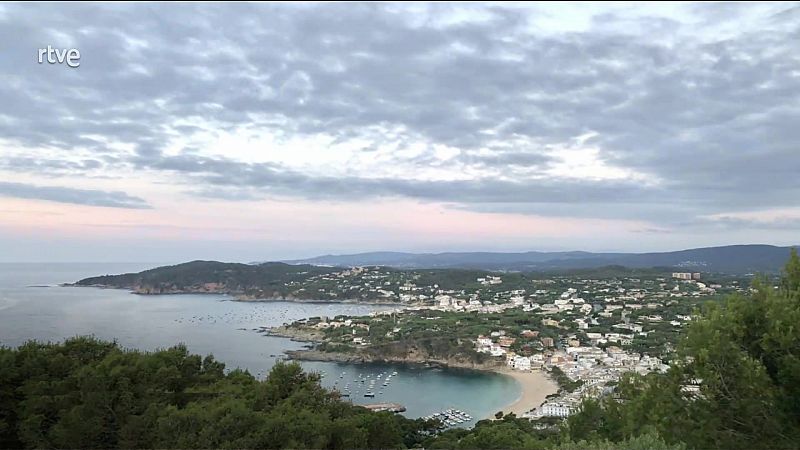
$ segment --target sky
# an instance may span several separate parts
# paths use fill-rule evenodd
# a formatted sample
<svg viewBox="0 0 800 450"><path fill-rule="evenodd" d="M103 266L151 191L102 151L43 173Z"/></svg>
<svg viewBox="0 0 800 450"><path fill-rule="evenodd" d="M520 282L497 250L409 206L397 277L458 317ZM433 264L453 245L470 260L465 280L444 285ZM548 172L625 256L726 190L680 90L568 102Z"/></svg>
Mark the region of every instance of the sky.
<svg viewBox="0 0 800 450"><path fill-rule="evenodd" d="M469 3L64 3L60 4L0 3L0 261L182 261L201 258L231 261L273 260L367 251L661 251L741 243L800 244L800 5L795 3ZM37 50L49 46L80 51L79 67L37 62Z"/></svg>

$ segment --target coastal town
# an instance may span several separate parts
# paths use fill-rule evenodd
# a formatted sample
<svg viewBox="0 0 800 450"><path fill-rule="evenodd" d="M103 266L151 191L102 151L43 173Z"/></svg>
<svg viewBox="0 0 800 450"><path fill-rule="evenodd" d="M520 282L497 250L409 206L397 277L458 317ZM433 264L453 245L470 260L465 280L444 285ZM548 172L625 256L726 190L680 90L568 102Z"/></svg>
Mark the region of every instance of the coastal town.
<svg viewBox="0 0 800 450"><path fill-rule="evenodd" d="M515 414L527 417L565 417L575 412L583 399L608 394L626 373L664 372L672 362L679 337L705 303L719 301L730 294L749 294L752 276L680 270L703 267L690 260L674 269L659 268L637 269L612 266L561 272L504 272L467 269L402 269L379 266L339 267L272 263L249 265L198 261L180 265L163 267L136 274L96 277L79 281L78 285L125 288L139 294L188 293L225 294L237 301L258 302L277 301L351 303L379 305L379 310L364 316L309 317L279 326L262 327L261 332L313 343L313 348L286 352L293 359L424 364L501 372L514 377L523 387L523 398L512 407ZM537 395L526 395L526 390L535 390Z"/></svg>
<svg viewBox="0 0 800 450"><path fill-rule="evenodd" d="M395 310L376 312L364 317L321 317L305 319L279 328L275 333L315 341L316 349L292 353L298 359L346 359L352 361L436 362L448 366L482 368L514 374L540 374L556 381L558 386L536 403L525 405L521 415L533 419L545 417L566 417L575 412L583 399L610 394L616 383L627 373L643 374L667 371L681 329L689 323L700 306L725 294L748 291L747 280L692 272L617 274L602 276L528 276L518 273L494 273L455 281L453 274L443 280L411 271L363 267L318 276L310 284L344 292L355 291L397 301L402 307Z"/></svg>

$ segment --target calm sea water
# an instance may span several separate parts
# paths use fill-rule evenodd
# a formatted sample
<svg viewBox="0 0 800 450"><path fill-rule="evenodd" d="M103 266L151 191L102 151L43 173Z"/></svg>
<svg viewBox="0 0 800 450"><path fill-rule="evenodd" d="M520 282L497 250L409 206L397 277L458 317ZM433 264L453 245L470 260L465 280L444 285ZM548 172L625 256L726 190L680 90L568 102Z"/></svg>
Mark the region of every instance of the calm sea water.
<svg viewBox="0 0 800 450"><path fill-rule="evenodd" d="M139 296L120 290L92 288L62 287L57 285L95 275L138 271L155 266L148 264L0 264L0 345L15 347L28 340L55 341L78 335L92 335L104 339L115 340L125 347L151 350L183 343L194 353L212 354L230 368L241 367L262 378L286 350L303 348L303 344L281 338L264 336L254 331L256 327L277 325L312 316L356 315L389 308L385 306L294 303L288 302L249 303L231 301L228 297L215 295L183 295ZM492 414L519 396L521 390L514 380L504 376L454 370L431 369L379 364L358 365L320 362L303 362L305 369L324 373L323 384L330 388L351 388L351 401L358 403L397 402L407 406L407 417L420 417L452 407L464 410L479 420ZM375 398L362 397L369 383L357 383L358 376L375 378L382 376L375 384ZM398 372L384 388L383 381L391 372Z"/></svg>

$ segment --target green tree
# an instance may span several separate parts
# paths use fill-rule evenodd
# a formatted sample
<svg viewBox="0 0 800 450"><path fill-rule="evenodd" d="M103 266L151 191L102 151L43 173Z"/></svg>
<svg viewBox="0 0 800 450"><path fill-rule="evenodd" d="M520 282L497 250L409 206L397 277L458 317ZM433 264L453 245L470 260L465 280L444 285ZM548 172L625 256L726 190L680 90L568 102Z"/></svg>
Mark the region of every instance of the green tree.
<svg viewBox="0 0 800 450"><path fill-rule="evenodd" d="M114 344L80 336L58 344L28 343L16 349L0 348L0 362L4 363L0 376L0 436L3 448L380 448L402 448L406 439L409 443L421 442L425 430L436 431L430 425L387 413L375 413L339 400L338 395L322 388L317 374L303 372L298 364L277 363L263 383L240 369L225 373L223 365L209 356L204 358L191 354L182 345L152 353L123 350Z"/></svg>
<svg viewBox="0 0 800 450"><path fill-rule="evenodd" d="M668 444L655 433L651 431L645 433L627 440L616 442L605 440L598 441L596 440L585 440L578 442L566 442L551 448L554 450L683 450L687 447L683 443L674 444Z"/></svg>

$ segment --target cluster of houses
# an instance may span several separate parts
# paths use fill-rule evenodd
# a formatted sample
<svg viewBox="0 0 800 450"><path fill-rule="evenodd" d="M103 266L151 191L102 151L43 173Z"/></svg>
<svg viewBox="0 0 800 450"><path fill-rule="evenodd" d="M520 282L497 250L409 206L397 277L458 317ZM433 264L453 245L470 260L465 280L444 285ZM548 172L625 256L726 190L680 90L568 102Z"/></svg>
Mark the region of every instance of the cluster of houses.
<svg viewBox="0 0 800 450"><path fill-rule="evenodd" d="M351 319L337 320L330 320L324 316L312 327L322 330L330 328L348 327L353 329L360 328L364 329L369 332L369 325L364 323L359 323L355 322Z"/></svg>
<svg viewBox="0 0 800 450"><path fill-rule="evenodd" d="M340 271L314 276L302 281L287 282L287 287L294 288L299 292L312 290L322 298L358 299L383 300L393 302L409 300L408 294L402 295L403 291L408 289L408 282L397 282L395 272L377 267L356 267ZM423 300L428 298L423 295Z"/></svg>
<svg viewBox="0 0 800 450"><path fill-rule="evenodd" d="M513 356L513 352L509 351L509 347L515 343L516 339L506 335L506 331L500 330L502 331L493 331L489 337L485 336L478 336L476 340L476 350L481 353L486 353L496 357L511 355ZM528 364L528 370L531 368Z"/></svg>
<svg viewBox="0 0 800 450"><path fill-rule="evenodd" d="M691 318L678 316L665 318L659 311L680 301L680 297L696 297L715 294L720 285L708 285L700 282L696 278L682 279L678 282L692 285L683 289L678 285L668 285L667 280L659 279L657 284L648 280L642 288L640 279L625 280L634 283L639 283L640 287L621 287L621 280L579 280L582 285L595 287L591 290L581 291L573 286L554 296L550 289L537 289L529 295L522 289L499 292L497 301L480 301L475 294L468 295L463 292L438 290L428 304L418 306L414 309L431 309L443 311L488 313L497 313L516 308L545 317L565 313L572 316L572 321L579 330L586 330L599 324L598 320L607 319L623 313L623 322L612 326L621 334L628 335L617 339L631 339L630 334L641 333L647 324L668 323L673 327L681 327ZM634 311L646 311L653 310L652 314L637 314L637 324L624 319L624 315ZM478 278L481 283L492 281L498 277ZM549 326L568 328L556 322ZM591 302L583 298L587 294L592 298ZM609 339L614 342L613 332ZM597 339L602 343L602 337Z"/></svg>
<svg viewBox="0 0 800 450"><path fill-rule="evenodd" d="M303 281L288 282L286 286L297 291L313 291L322 298L383 300L408 305L422 305L436 309L455 311L475 311L483 313L496 313L510 307L520 307L545 314L554 314L566 311L579 311L586 314L599 302L620 305L628 309L655 307L670 300L685 297L695 297L714 294L720 285L700 281L701 275L696 272L675 272L669 277L642 280L637 278L587 279L560 277L549 279L532 280L536 288L527 293L524 289L500 289L504 282L502 275L485 275L474 280L481 288L467 289L443 289L436 283L420 283L420 274L413 271L396 271L378 267L357 267L336 272L313 276ZM562 292L553 289L565 284L570 287Z"/></svg>
<svg viewBox="0 0 800 450"><path fill-rule="evenodd" d="M375 268L356 268L337 273L322 275L319 280L334 283L339 296L349 296L348 292L359 292L373 298L397 299L408 310L434 310L448 312L498 313L517 308L529 313L544 327L558 329L558 343L550 336L539 336L539 331L523 330L520 336L511 336L501 329L475 339L475 347L477 351L505 361L510 369L523 371L560 369L570 380L583 382L578 389L549 400L527 416L534 417L550 416L565 417L572 413L584 397L601 395L609 390L608 384L628 372L645 373L665 370L667 366L658 358L626 350L637 337L645 337L654 330L682 327L693 318L687 313L681 314L672 306L681 304L688 299L715 294L723 286L706 281L700 282L700 273L676 272L670 277L643 279L634 278L584 279L561 277L532 281L532 289L496 289L504 282L501 275L480 277L475 280L482 288L470 293L466 290L442 289L438 284L418 285L418 278L411 272L402 276ZM369 327L349 320L333 321L324 320L315 326L321 328L353 327L353 344L369 345L363 338L356 337L355 327ZM531 346L519 355L512 349L518 337ZM741 291L739 285L734 281L725 290ZM487 288L492 293L489 299L485 296ZM393 329L387 336L397 332Z"/></svg>
<svg viewBox="0 0 800 450"><path fill-rule="evenodd" d="M475 280L485 286L499 284L503 283L501 277L497 276L488 276L486 277L477 278L477 280Z"/></svg>
<svg viewBox="0 0 800 450"><path fill-rule="evenodd" d="M551 398L537 408L524 415L529 418L552 417L565 417L577 411L580 404L585 398L594 398L610 393L612 389L609 383L618 381L624 373L635 372L642 375L654 371L663 372L668 369L668 365L664 364L659 358L625 351L617 346L610 346L603 349L596 347L570 347L554 352L549 358L545 359L544 368L549 369L555 367L559 369L572 381L581 381L582 383L577 389L571 392L563 392L555 398Z"/></svg>
<svg viewBox="0 0 800 450"><path fill-rule="evenodd" d="M565 417L573 413L584 398L602 395L610 390L607 383L618 381L623 374L630 372L644 374L654 371L665 371L669 367L658 358L626 351L615 345L610 345L602 349L593 344L600 342L625 342L624 335L613 333L591 333L595 339L592 346L582 346L577 339L565 338L567 345L564 349L552 349L553 338L545 337L540 338L544 351L527 356L519 355L509 348L517 339L508 335L502 330L493 332L488 336L478 336L475 341L476 350L499 358L503 358L510 369L522 371L560 369L570 380L582 382L581 386L573 392L567 392L549 400L525 416L534 418L547 416L558 417ZM539 337L538 331L525 330L520 334L527 338Z"/></svg>
<svg viewBox="0 0 800 450"><path fill-rule="evenodd" d="M366 346L370 344L368 338L361 336L355 336L358 328L369 332L369 325L364 323L355 322L351 319L337 320L330 320L326 317L322 316L320 321L310 326L318 330L322 330L344 328L350 328L350 342L355 345Z"/></svg>
<svg viewBox="0 0 800 450"><path fill-rule="evenodd" d="M490 313L498 313L518 306L512 303L496 303L489 301L481 301L476 298L468 299L459 299L450 295L444 294L440 294L434 297L434 306L423 306L422 309L432 309L444 311L467 312Z"/></svg>

